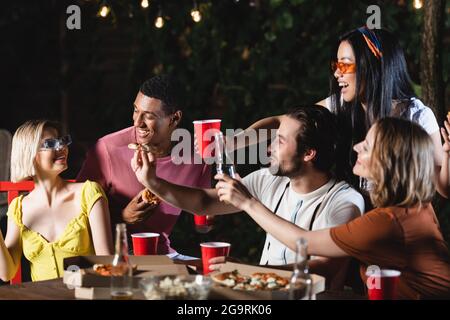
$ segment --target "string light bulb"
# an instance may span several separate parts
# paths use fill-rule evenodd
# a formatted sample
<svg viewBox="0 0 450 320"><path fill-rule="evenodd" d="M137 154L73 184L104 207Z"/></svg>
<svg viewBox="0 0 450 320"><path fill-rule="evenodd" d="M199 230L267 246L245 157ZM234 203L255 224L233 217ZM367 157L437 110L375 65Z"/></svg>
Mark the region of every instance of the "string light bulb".
<svg viewBox="0 0 450 320"><path fill-rule="evenodd" d="M147 0L142 0L141 3L141 7L145 9L149 7L149 1Z"/></svg>
<svg viewBox="0 0 450 320"><path fill-rule="evenodd" d="M197 4L194 0L194 6L190 13L193 20L193 21L197 23L201 21L202 17L197 5Z"/></svg>
<svg viewBox="0 0 450 320"><path fill-rule="evenodd" d="M106 18L110 12L110 10L109 6L105 5L102 5L98 13L101 17Z"/></svg>
<svg viewBox="0 0 450 320"><path fill-rule="evenodd" d="M155 27L159 29L163 27L164 25L164 20L162 14L162 10L160 9L157 17L155 21Z"/></svg>
<svg viewBox="0 0 450 320"><path fill-rule="evenodd" d="M155 27L159 29L163 27L164 25L164 19L160 16L158 16L155 21Z"/></svg>
<svg viewBox="0 0 450 320"><path fill-rule="evenodd" d="M423 6L423 0L414 0L414 1L413 5L415 9L421 9Z"/></svg>
<svg viewBox="0 0 450 320"><path fill-rule="evenodd" d="M196 10L192 10L191 13L192 18L194 22L200 22L202 18L200 11Z"/></svg>

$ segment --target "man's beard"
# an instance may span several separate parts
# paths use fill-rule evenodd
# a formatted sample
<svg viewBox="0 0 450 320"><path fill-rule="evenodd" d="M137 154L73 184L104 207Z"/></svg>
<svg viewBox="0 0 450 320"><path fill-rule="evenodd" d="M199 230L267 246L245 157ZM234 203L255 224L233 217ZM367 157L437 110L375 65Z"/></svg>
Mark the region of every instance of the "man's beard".
<svg viewBox="0 0 450 320"><path fill-rule="evenodd" d="M303 167L301 162L299 161L294 161L292 166L288 169L278 163L275 165L270 165L269 170L270 173L275 176L285 177L289 177L289 178L297 176L301 171ZM299 159L296 155L293 159Z"/></svg>

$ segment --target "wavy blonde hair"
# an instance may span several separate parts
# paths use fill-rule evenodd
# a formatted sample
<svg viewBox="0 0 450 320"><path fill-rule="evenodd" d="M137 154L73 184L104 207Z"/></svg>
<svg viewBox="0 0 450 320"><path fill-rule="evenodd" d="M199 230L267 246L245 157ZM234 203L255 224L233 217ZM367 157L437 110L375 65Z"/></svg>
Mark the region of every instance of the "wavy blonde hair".
<svg viewBox="0 0 450 320"><path fill-rule="evenodd" d="M60 128L57 123L46 120L31 120L26 122L17 129L13 137L11 155L11 181L16 182L24 180L31 180L35 175L35 158L40 146L40 142L44 129L51 128L55 129L59 134Z"/></svg>
<svg viewBox="0 0 450 320"><path fill-rule="evenodd" d="M406 120L388 117L375 122L375 134L374 145L371 158L372 173L374 185L370 195L373 204L377 207L395 206L410 207L432 201L435 192L434 177L435 177L434 148L431 138L423 128L416 124Z"/></svg>

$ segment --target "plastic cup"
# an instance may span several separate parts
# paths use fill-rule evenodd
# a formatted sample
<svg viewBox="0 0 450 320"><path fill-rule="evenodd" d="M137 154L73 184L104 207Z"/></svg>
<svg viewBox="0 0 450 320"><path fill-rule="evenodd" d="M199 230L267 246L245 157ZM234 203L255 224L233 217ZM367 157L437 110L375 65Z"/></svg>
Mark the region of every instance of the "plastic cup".
<svg viewBox="0 0 450 320"><path fill-rule="evenodd" d="M211 119L209 120L199 120L193 121L194 127L194 133L197 141L198 151L203 159L208 158L213 156L212 152L214 148L212 147L207 147L213 142L215 133L220 132L221 123L221 119Z"/></svg>
<svg viewBox="0 0 450 320"><path fill-rule="evenodd" d="M134 255L157 255L157 249L158 241L160 234L158 233L135 233L131 234L133 245L133 249Z"/></svg>
<svg viewBox="0 0 450 320"><path fill-rule="evenodd" d="M367 278L368 296L369 300L393 300L397 299L397 289L401 274L401 272L397 270L382 269L378 272L372 273L366 273Z"/></svg>
<svg viewBox="0 0 450 320"><path fill-rule="evenodd" d="M222 242L206 242L200 244L201 248L202 256L203 274L205 275L211 272L212 272L209 268L210 265L209 262L210 259L215 257L228 256L230 252L231 245L230 243Z"/></svg>
<svg viewBox="0 0 450 320"><path fill-rule="evenodd" d="M203 215L203 216L198 215L194 215L194 219L195 227L196 231L200 233L207 233L213 229L213 224L214 216Z"/></svg>

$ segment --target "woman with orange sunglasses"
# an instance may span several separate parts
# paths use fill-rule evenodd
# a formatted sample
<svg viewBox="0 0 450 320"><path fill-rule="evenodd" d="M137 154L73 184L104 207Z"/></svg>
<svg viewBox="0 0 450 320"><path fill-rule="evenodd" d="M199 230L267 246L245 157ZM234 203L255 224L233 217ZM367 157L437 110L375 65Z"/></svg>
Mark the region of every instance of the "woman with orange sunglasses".
<svg viewBox="0 0 450 320"><path fill-rule="evenodd" d="M363 139L371 125L378 120L389 116L403 118L419 124L431 137L434 147L434 158L438 176L437 183L437 189L444 197L448 197L449 174L447 166L442 166L443 152L438 124L432 110L426 106L415 96L408 73L403 51L394 35L383 29L377 29L371 30L364 26L346 33L340 37L337 43L331 60L330 85L330 96L317 104L329 109L337 115L342 134L342 138L338 149L341 153L337 161L337 173L340 178L347 180L356 186L361 185L361 180L352 174L351 169L355 163L356 155L352 149L354 144ZM279 115L256 121L249 129L268 129L277 128L279 124Z"/></svg>

